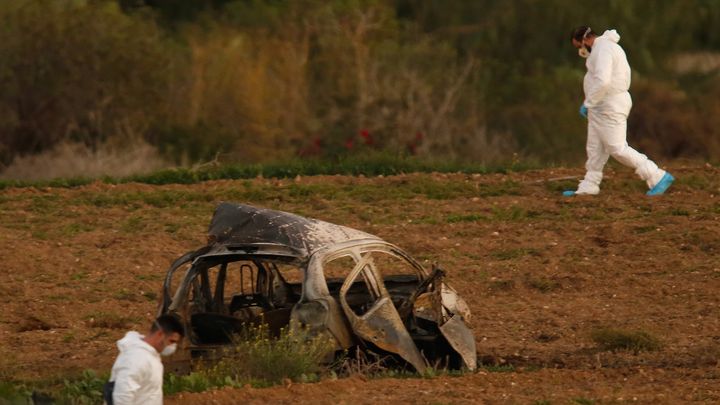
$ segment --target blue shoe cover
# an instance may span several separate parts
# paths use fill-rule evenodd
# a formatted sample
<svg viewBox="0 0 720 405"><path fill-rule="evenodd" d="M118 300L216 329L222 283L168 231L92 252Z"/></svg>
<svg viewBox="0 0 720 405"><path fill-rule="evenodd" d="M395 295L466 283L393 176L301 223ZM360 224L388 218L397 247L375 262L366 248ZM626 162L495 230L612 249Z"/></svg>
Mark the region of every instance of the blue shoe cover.
<svg viewBox="0 0 720 405"><path fill-rule="evenodd" d="M567 190L562 193L563 196L568 197L574 196L576 193L575 191L571 190Z"/></svg>
<svg viewBox="0 0 720 405"><path fill-rule="evenodd" d="M661 195L669 188L675 179L670 173L666 172L659 182L650 190L645 194L649 196Z"/></svg>

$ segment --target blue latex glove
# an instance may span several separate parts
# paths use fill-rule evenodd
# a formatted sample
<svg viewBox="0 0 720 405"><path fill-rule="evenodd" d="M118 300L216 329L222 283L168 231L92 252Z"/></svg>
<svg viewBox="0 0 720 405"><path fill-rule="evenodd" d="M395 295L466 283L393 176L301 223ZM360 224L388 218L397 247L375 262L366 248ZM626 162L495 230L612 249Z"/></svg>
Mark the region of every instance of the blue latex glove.
<svg viewBox="0 0 720 405"><path fill-rule="evenodd" d="M587 119L588 110L586 106L583 104L582 104L579 110L579 114L583 117Z"/></svg>

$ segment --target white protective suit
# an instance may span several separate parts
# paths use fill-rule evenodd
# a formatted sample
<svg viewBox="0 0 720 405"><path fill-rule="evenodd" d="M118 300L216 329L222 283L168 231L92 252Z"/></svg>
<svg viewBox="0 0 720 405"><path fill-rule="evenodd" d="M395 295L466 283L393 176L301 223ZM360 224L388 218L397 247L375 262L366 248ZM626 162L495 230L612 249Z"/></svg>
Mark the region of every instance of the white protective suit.
<svg viewBox="0 0 720 405"><path fill-rule="evenodd" d="M651 188L657 184L665 174L654 162L628 145L626 138L627 118L632 106L632 100L628 91L631 80L631 71L624 51L618 44L620 37L616 30L608 30L594 40L591 53L586 62L587 72L584 78L585 105L588 109L588 126L586 174L578 187L577 194L599 194L599 186L603 176L602 171L610 155L624 165L633 168L638 176Z"/></svg>
<svg viewBox="0 0 720 405"><path fill-rule="evenodd" d="M120 353L112 368L110 380L115 382L113 393L113 400L115 405L163 405L163 365L159 354L156 349L142 340L143 336L136 332L128 332L117 344Z"/></svg>

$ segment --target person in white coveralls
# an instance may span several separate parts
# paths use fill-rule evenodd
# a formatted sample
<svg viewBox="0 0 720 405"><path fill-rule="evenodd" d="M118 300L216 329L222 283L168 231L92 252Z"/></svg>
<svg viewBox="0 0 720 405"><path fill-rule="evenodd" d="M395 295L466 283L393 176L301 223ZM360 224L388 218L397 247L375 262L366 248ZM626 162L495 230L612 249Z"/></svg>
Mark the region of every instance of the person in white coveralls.
<svg viewBox="0 0 720 405"><path fill-rule="evenodd" d="M585 99L580 108L580 115L588 119L588 125L586 174L576 190L568 190L562 193L566 196L599 194L605 164L610 156L624 165L634 169L636 174L647 183L649 190L646 195L661 195L668 189L675 179L671 174L661 169L651 160L628 145L626 132L628 115L632 106L632 100L628 91L631 80L631 71L624 51L619 44L620 37L616 30L607 30L599 37L589 26L581 26L572 31L572 45L577 48L580 56L587 59L586 64L587 71L583 84Z"/></svg>
<svg viewBox="0 0 720 405"><path fill-rule="evenodd" d="M120 352L112 368L109 382L105 385L103 394L106 405L128 405L132 404L159 405L163 404L163 366L160 355L168 356L174 353L178 344L185 334L183 325L176 317L169 315L164 315L157 318L153 323L148 334L144 336L134 331L129 332L116 343Z"/></svg>

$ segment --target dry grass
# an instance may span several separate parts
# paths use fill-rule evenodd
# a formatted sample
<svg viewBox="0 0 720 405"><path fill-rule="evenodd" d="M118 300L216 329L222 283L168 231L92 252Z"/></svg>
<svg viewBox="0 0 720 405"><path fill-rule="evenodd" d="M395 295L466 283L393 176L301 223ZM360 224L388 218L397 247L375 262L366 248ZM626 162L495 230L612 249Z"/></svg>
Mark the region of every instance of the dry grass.
<svg viewBox="0 0 720 405"><path fill-rule="evenodd" d="M652 351L659 350L662 346L660 340L656 337L645 331L633 331L611 328L602 328L592 331L591 336L592 340L604 350L616 351L617 350L628 350L637 353L643 351Z"/></svg>
<svg viewBox="0 0 720 405"><path fill-rule="evenodd" d="M126 176L148 172L168 167L168 163L160 157L156 149L147 143L138 140L127 146L118 147L111 143L106 143L95 149L91 149L83 144L66 142L60 144L51 150L37 155L18 157L6 168L0 174L0 179L11 180L46 180L58 178L116 176Z"/></svg>

